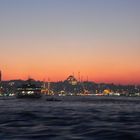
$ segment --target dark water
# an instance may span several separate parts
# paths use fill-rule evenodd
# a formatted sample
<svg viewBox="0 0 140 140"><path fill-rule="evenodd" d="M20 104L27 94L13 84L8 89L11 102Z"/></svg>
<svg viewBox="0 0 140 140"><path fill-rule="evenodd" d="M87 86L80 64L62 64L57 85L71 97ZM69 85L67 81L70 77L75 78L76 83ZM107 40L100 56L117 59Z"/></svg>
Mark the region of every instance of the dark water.
<svg viewBox="0 0 140 140"><path fill-rule="evenodd" d="M7 97L3 97L5 98L0 98L0 140L46 140L140 140L140 98L131 97L61 97L62 101L46 101L44 98L35 100L31 99L14 99ZM69 98L67 99L62 99L64 98Z"/></svg>

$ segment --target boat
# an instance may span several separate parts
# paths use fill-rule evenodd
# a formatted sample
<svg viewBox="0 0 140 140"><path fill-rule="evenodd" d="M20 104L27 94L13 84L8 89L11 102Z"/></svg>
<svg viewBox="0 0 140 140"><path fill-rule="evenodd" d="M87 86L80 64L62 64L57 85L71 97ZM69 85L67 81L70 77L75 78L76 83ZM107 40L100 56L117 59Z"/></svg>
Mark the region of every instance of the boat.
<svg viewBox="0 0 140 140"><path fill-rule="evenodd" d="M47 97L46 100L47 101L62 101L61 97L60 99L59 96L49 95L47 96L45 97Z"/></svg>
<svg viewBox="0 0 140 140"><path fill-rule="evenodd" d="M28 79L26 82L26 84L24 84L17 88L17 90L16 97L19 98L38 98L42 97L41 91L41 87L37 86L38 85L33 84L31 79Z"/></svg>

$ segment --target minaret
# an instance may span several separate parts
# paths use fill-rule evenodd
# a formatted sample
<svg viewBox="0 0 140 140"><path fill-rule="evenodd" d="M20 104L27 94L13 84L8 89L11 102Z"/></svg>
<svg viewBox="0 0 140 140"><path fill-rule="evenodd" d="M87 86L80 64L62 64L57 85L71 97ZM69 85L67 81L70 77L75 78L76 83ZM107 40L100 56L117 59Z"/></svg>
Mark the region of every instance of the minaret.
<svg viewBox="0 0 140 140"><path fill-rule="evenodd" d="M87 83L88 81L88 75L87 77Z"/></svg>
<svg viewBox="0 0 140 140"><path fill-rule="evenodd" d="M78 78L79 84L81 81L81 76L79 71L78 73Z"/></svg>

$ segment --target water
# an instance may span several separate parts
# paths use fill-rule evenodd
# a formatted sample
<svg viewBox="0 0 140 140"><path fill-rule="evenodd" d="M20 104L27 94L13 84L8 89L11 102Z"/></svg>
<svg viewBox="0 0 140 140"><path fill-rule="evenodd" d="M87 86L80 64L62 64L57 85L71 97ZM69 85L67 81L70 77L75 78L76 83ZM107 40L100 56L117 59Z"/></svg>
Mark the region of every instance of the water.
<svg viewBox="0 0 140 140"><path fill-rule="evenodd" d="M19 99L7 97L0 97L0 140L46 140L140 140L140 97L130 97L73 97L69 97L60 97L62 101L47 101L44 98L40 99Z"/></svg>

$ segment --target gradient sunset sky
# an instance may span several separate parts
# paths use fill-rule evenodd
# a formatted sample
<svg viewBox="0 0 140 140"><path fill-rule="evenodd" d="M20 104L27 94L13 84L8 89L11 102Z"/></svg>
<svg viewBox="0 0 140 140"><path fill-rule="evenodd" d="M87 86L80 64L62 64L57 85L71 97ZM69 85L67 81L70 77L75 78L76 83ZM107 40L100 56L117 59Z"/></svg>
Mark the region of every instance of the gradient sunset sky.
<svg viewBox="0 0 140 140"><path fill-rule="evenodd" d="M66 79L70 75L74 73L75 77L78 78L78 72L80 72L83 80L89 79L90 81L122 84L140 84L140 0L0 0L0 70L2 70L3 76L3 80L18 79L27 79L29 76L37 80L41 80L49 78L53 81L57 81Z"/></svg>

